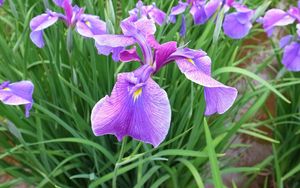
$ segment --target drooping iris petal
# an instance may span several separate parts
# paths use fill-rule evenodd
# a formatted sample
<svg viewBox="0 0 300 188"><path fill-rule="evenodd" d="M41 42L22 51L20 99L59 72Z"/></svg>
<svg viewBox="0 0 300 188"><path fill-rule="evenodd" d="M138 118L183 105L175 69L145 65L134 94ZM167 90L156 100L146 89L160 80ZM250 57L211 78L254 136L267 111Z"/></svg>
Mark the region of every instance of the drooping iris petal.
<svg viewBox="0 0 300 188"><path fill-rule="evenodd" d="M220 83L219 84L221 85L214 87L205 87L204 89L204 93L206 104L205 115L207 115L208 116L216 113L221 114L225 113L233 104L237 96L237 91L235 88L226 86Z"/></svg>
<svg viewBox="0 0 300 188"><path fill-rule="evenodd" d="M59 15L53 12L48 11L46 14L43 14L35 17L31 20L30 25L31 30L30 37L34 44L40 48L42 48L44 45L43 34L43 30L56 23L59 18Z"/></svg>
<svg viewBox="0 0 300 188"><path fill-rule="evenodd" d="M251 18L252 20L252 12L234 12L236 13L231 13L226 15L224 21L223 25L224 33L231 38L236 39L240 39L246 36L249 32L252 27Z"/></svg>
<svg viewBox="0 0 300 188"><path fill-rule="evenodd" d="M80 18L81 19L77 21L76 25L76 29L79 34L85 37L93 37L94 35L98 35L105 34L106 32L106 24L104 21L100 20L98 16L90 15L86 14L82 14Z"/></svg>
<svg viewBox="0 0 300 188"><path fill-rule="evenodd" d="M295 18L292 17L288 14L282 10L278 9L270 9L272 10L268 10L263 18L263 27L266 32L267 32L268 36L271 36L275 27L278 26L283 26L291 24L295 21Z"/></svg>
<svg viewBox="0 0 300 188"><path fill-rule="evenodd" d="M207 74L208 67L203 69L204 65L210 65L210 59L204 56L195 60L191 59L181 59L175 60L181 72L190 80L200 85L204 86L204 91L206 103L205 115L211 115L215 113L222 114L228 110L233 104L237 96L237 91L235 88L227 86L217 81ZM198 65L202 65L202 66L196 66ZM196 61L198 61L197 65ZM201 60L203 63L201 64Z"/></svg>
<svg viewBox="0 0 300 188"><path fill-rule="evenodd" d="M300 43L296 42L292 42L292 43L288 45L285 47L283 57L282 62L286 68L287 70L292 71L300 71Z"/></svg>
<svg viewBox="0 0 300 188"><path fill-rule="evenodd" d="M129 136L137 140L147 143L149 143L156 147L165 139L169 129L171 118L171 110L168 98L166 92L156 83L149 77L144 83L138 83L139 77L138 79L134 73L121 73L119 75L110 97L106 96L97 103L93 109L91 117L92 127L94 134L98 136L102 135L111 134L115 135L119 141L123 139L124 136Z"/></svg>
<svg viewBox="0 0 300 188"><path fill-rule="evenodd" d="M22 82L18 82L10 84L7 82L0 85L0 102L1 100L4 104L11 105L25 105L25 113L26 117L29 117L29 112L32 107L33 101L32 96L34 88L34 85L29 81L20 81Z"/></svg>

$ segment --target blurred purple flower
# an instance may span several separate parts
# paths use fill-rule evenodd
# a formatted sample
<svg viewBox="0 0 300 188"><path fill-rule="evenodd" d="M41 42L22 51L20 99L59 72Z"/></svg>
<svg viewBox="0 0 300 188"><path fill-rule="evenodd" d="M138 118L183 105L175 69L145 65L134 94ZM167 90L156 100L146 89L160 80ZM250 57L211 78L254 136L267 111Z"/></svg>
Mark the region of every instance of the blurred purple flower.
<svg viewBox="0 0 300 188"><path fill-rule="evenodd" d="M297 23L296 27L297 29L297 36L289 35L282 37L279 43L280 47L284 49L282 61L282 63L288 71L300 71L300 45L299 41L300 35L300 1L298 1L298 7L292 7L287 11L286 12L280 9L272 9L267 11L265 15L260 21L263 25L264 31L268 34L269 38L272 34L275 27L280 26L286 26L292 24L296 21Z"/></svg>
<svg viewBox="0 0 300 188"><path fill-rule="evenodd" d="M283 57L282 62L286 68L287 70L292 71L300 71L300 43L298 42L292 42L291 44L287 45L284 49Z"/></svg>
<svg viewBox="0 0 300 188"><path fill-rule="evenodd" d="M169 101L166 92L157 85L151 77L167 64L175 61L181 72L190 80L200 85L204 86L204 94L206 102L206 107L205 114L210 115L217 113L221 114L227 111L232 105L237 96L237 89L226 86L211 77L211 61L205 52L198 50L193 50L186 48L177 48L177 42L170 42L159 45L153 36L155 32L155 25L153 21L146 19L141 19L136 22L126 20L121 23L122 30L125 35L103 35L95 36L96 41L100 44L104 44L106 48L115 49L121 47L123 48L119 55L119 59L125 62L136 61L140 62L142 66L134 72L119 74L116 84L110 97L107 96L100 100L93 109L91 118L93 131L95 135L114 134L120 141L126 134L134 138L134 139L149 143L156 147L163 141L167 134L170 125L171 111ZM142 57L139 56L135 47L128 50L124 48L132 45L137 43L142 52Z"/></svg>
<svg viewBox="0 0 300 188"><path fill-rule="evenodd" d="M0 0L0 6L2 6L3 5L5 0Z"/></svg>
<svg viewBox="0 0 300 188"><path fill-rule="evenodd" d="M188 3L180 1L179 1L177 5L172 8L169 16L169 20L171 23L175 23L176 21L176 16L184 13L187 7L188 7Z"/></svg>
<svg viewBox="0 0 300 188"><path fill-rule="evenodd" d="M33 94L34 86L31 81L22 81L14 83L11 83L7 81L0 84L0 102L1 100L4 104L11 105L25 105L25 116L29 118L29 112L32 107L33 103L32 94Z"/></svg>
<svg viewBox="0 0 300 188"><path fill-rule="evenodd" d="M129 11L130 16L129 19L130 20L133 22L134 22L141 18L148 18L154 20L158 25L162 25L164 23L166 16L166 15L163 11L156 7L155 3L151 4L153 5L144 6L141 0L139 0L136 5L136 8L133 9Z"/></svg>
<svg viewBox="0 0 300 188"><path fill-rule="evenodd" d="M219 0L208 0L210 1L202 0L194 0L192 1L190 0L187 2L192 4L190 11L191 15L192 14L194 21L195 24L197 25L206 23L217 10L219 7L221 3L221 1Z"/></svg>
<svg viewBox="0 0 300 188"><path fill-rule="evenodd" d="M254 11L239 3L232 0L187 0L187 2L178 1L180 2L170 10L172 11L169 16L169 22L174 23L176 22L176 16L185 12L189 5L191 5L190 13L192 14L194 20L194 24L198 25L206 23L218 10L223 8L225 13L229 11L233 7L236 11L232 13L226 14L223 24L224 33L231 38L236 39L240 39L246 36L249 32L252 27L252 22ZM180 34L182 37L184 34L184 29L186 22L185 24L185 18L182 24Z"/></svg>
<svg viewBox="0 0 300 188"><path fill-rule="evenodd" d="M34 44L40 48L44 47L43 30L49 27L58 21L59 19L64 21L68 27L75 27L76 31L81 35L85 37L94 37L92 36L106 33L106 24L96 16L82 13L84 12L83 8L79 8L78 6L72 6L70 0L54 0L55 4L56 4L64 9L64 15L59 13L54 12L47 10L44 14L37 16L31 20L30 25L31 30L30 37Z"/></svg>
<svg viewBox="0 0 300 188"><path fill-rule="evenodd" d="M230 13L226 15L223 24L223 29L225 34L229 37L235 39L240 39L245 37L249 32L252 27L252 20L254 13L254 11L250 9L243 5L229 1L227 5L229 7L231 6L235 8L236 12Z"/></svg>
<svg viewBox="0 0 300 188"><path fill-rule="evenodd" d="M271 9L267 11L262 19L263 27L269 37L272 35L273 31L276 26L285 26L291 24L295 21L295 18L291 16L291 15L284 11L279 9Z"/></svg>

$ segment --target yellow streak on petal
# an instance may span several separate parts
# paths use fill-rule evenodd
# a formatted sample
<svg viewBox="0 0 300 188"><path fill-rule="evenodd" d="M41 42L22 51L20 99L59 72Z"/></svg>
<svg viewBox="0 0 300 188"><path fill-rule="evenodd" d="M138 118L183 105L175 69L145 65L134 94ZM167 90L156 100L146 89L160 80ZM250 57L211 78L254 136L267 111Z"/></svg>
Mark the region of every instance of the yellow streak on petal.
<svg viewBox="0 0 300 188"><path fill-rule="evenodd" d="M90 29L91 27L91 23L88 21L86 21L85 23Z"/></svg>
<svg viewBox="0 0 300 188"><path fill-rule="evenodd" d="M6 87L6 88L1 89L4 91L9 91L10 89Z"/></svg>
<svg viewBox="0 0 300 188"><path fill-rule="evenodd" d="M194 65L195 65L195 62L191 59L190 58L186 60L188 61Z"/></svg>
<svg viewBox="0 0 300 188"><path fill-rule="evenodd" d="M134 92L133 96L134 102L136 101L141 94L142 92L142 88L140 88Z"/></svg>

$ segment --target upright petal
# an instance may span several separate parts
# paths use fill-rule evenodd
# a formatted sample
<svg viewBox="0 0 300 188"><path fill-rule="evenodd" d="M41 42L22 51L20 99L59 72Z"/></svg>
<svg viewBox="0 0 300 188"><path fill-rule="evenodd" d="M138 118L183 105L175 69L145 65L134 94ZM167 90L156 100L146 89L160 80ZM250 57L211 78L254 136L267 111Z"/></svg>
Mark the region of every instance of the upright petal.
<svg viewBox="0 0 300 188"><path fill-rule="evenodd" d="M193 5L190 10L191 15L193 16L194 22L195 25L204 24L207 20L207 18L204 7L202 6Z"/></svg>
<svg viewBox="0 0 300 188"><path fill-rule="evenodd" d="M25 109L26 111L25 113L27 118L29 116L29 112L32 106L33 101L32 96L34 88L34 85L29 81L22 81L20 82L13 83L11 84L7 84L3 87L0 87L0 99L4 104L11 105L25 105Z"/></svg>
<svg viewBox="0 0 300 188"><path fill-rule="evenodd" d="M148 19L140 19L136 22L124 21L121 23L121 27L124 34L124 35L128 36L133 37L140 47L142 51L144 59L143 64L147 64L149 65L153 64L153 56L152 52L151 45L148 41L148 37L154 34L156 30L156 29L155 25L153 21Z"/></svg>
<svg viewBox="0 0 300 188"><path fill-rule="evenodd" d="M157 71L167 63L169 62L168 60L173 53L177 50L177 43L175 42L168 42L166 43L165 43L156 47L155 52L155 70Z"/></svg>
<svg viewBox="0 0 300 188"><path fill-rule="evenodd" d="M73 8L71 4L70 0L64 0L62 6L62 7L64 10L66 18L66 22L68 26L71 26L72 24L72 20L74 12L73 13Z"/></svg>
<svg viewBox="0 0 300 188"><path fill-rule="evenodd" d="M171 110L167 95L165 91L159 87L160 86L150 78L143 83L138 83L138 79L134 73L123 73L118 75L118 78L110 97L107 96L100 100L95 106L92 111L91 119L93 132L97 136L108 134L112 134L116 136L120 142L125 135L130 136L135 139L147 143L149 143L156 147L165 139L169 129L171 118Z"/></svg>
<svg viewBox="0 0 300 188"><path fill-rule="evenodd" d="M295 18L292 17L288 14L282 10L278 9L270 9L272 10L268 10L263 18L263 27L266 32L267 32L268 36L271 36L273 32L273 29L277 26L283 26L291 24L295 21Z"/></svg>
<svg viewBox="0 0 300 188"><path fill-rule="evenodd" d="M205 7L205 11L208 18L210 18L217 10L221 4L221 1L219 0L212 0L208 2Z"/></svg>
<svg viewBox="0 0 300 188"><path fill-rule="evenodd" d="M283 57L282 62L286 68L287 70L292 71L300 71L300 43L296 42L292 42L292 43L288 45L285 47Z"/></svg>
<svg viewBox="0 0 300 188"><path fill-rule="evenodd" d="M208 67L204 65L210 65L210 59L205 56L197 60L198 64L192 59L183 59L179 58L176 62L179 68L184 75L190 80L200 85L204 86L204 94L206 102L206 106L205 115L211 115L215 113L222 114L228 110L233 104L237 96L237 90L234 88L225 85L217 81L210 76L207 71ZM201 63L202 60L202 65Z"/></svg>

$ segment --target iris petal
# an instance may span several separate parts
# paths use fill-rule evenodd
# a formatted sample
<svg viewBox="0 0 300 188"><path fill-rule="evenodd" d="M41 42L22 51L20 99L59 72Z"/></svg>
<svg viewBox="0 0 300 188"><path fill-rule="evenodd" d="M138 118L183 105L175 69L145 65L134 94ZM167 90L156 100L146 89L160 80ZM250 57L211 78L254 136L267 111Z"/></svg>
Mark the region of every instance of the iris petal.
<svg viewBox="0 0 300 188"><path fill-rule="evenodd" d="M156 147L165 139L170 125L171 117L171 110L168 98L166 92L156 83L150 78L140 85L137 81L139 80L134 73L123 73L118 75L118 78L110 97L106 96L97 103L93 109L91 117L92 127L94 134L98 136L102 135L111 134L115 135L120 142L124 136L128 135L137 140L149 143Z"/></svg>
<svg viewBox="0 0 300 188"><path fill-rule="evenodd" d="M227 86L217 81L207 74L210 67L208 67L210 64L210 59L203 57L197 60L198 62L193 61L193 63L186 59L181 59L175 60L181 72L190 80L200 85L204 86L204 91L205 95L206 105L205 115L211 115L215 113L221 114L227 111L233 104L237 96L237 91L235 88ZM199 64L201 59L203 60L202 67L196 65Z"/></svg>
<svg viewBox="0 0 300 188"><path fill-rule="evenodd" d="M4 104L11 105L25 105L26 113L26 117L30 116L29 115L29 110L31 109L33 101L32 96L34 88L34 85L29 81L20 81L22 82L11 83L13 84L8 84L5 88L1 89L0 90L0 99Z"/></svg>

